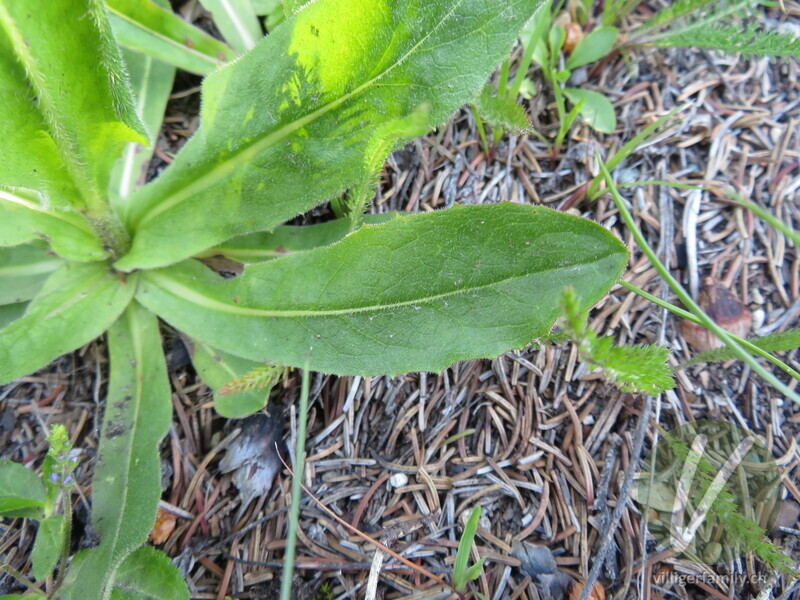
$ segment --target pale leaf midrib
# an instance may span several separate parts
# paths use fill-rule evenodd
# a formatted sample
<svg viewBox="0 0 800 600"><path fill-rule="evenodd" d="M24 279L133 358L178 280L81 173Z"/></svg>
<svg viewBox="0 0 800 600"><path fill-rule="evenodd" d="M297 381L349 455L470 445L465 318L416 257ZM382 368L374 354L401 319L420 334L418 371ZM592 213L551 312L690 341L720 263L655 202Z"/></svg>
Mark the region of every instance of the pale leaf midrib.
<svg viewBox="0 0 800 600"><path fill-rule="evenodd" d="M49 273L55 270L64 262L60 259L56 258L43 258L22 264L18 264L5 266L0 266L0 279L12 277L20 277L38 275Z"/></svg>
<svg viewBox="0 0 800 600"><path fill-rule="evenodd" d="M264 150L284 139L296 131L331 111L379 81L399 66L412 55L449 19L464 0L457 0L449 11L416 43L403 55L382 72L341 97L334 100L316 110L261 137L256 136L252 142L242 146L223 162L175 193L168 196L138 219L134 219L134 227L139 228L159 215L208 188L225 179L226 176L243 165L248 163Z"/></svg>
<svg viewBox="0 0 800 600"><path fill-rule="evenodd" d="M77 216L73 219L73 214L62 212L55 210L49 210L28 200L15 195L9 191L0 188L0 201L4 201L24 207L30 210L44 214L73 226L82 231L91 235L94 237L94 233L89 223Z"/></svg>
<svg viewBox="0 0 800 600"><path fill-rule="evenodd" d="M108 282L103 281L106 275L111 275L107 272L100 269L97 273L90 275L85 278L73 281L71 287L66 294L68 299L63 302L53 310L42 318L42 321L47 321L64 313L83 300L87 298L99 287ZM62 291L62 289L55 289L48 296Z"/></svg>
<svg viewBox="0 0 800 600"><path fill-rule="evenodd" d="M256 40L253 40L247 28L241 20L235 9L231 5L229 0L219 0L224 11L230 19L243 43L248 50L253 48L256 44Z"/></svg>
<svg viewBox="0 0 800 600"><path fill-rule="evenodd" d="M368 305L343 309L307 310L269 310L246 307L226 303L210 297L188 286L157 271L148 271L143 276L165 291L205 308L239 316L275 318L293 318L339 316L344 316L383 311L433 303L438 300L455 299L474 292L480 292L507 283L559 270L590 265L614 253L610 252L602 256L571 264L537 270L496 280L489 283L391 303L376 305Z"/></svg>

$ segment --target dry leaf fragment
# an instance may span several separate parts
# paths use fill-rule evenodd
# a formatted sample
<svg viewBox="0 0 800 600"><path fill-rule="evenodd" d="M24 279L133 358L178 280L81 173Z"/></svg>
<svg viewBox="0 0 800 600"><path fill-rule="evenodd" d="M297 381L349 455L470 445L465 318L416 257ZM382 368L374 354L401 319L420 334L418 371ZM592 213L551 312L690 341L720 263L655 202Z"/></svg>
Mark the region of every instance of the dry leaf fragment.
<svg viewBox="0 0 800 600"><path fill-rule="evenodd" d="M605 600L605 591L602 585L597 581L588 597L588 600ZM571 588L569 594L569 600L579 600L583 592L584 584L580 582L576 582Z"/></svg>
<svg viewBox="0 0 800 600"><path fill-rule="evenodd" d="M730 291L714 278L707 277L703 282L698 299L698 304L718 325L727 331L739 337L745 338L750 331L752 323L752 315L750 310ZM724 345L714 334L702 326L683 319L680 326L681 332L689 345L698 352L721 347Z"/></svg>
<svg viewBox="0 0 800 600"><path fill-rule="evenodd" d="M155 545L161 545L167 540L175 529L177 517L171 512L159 507L155 523L149 537L150 541Z"/></svg>
<svg viewBox="0 0 800 600"><path fill-rule="evenodd" d="M280 462L275 450L275 444L281 442L282 432L280 416L275 417L270 412L255 414L241 420L231 421L231 426L241 427L241 433L231 442L219 466L222 473L233 472L232 479L242 497L242 508L246 508L252 499L268 492L280 467Z"/></svg>
<svg viewBox="0 0 800 600"><path fill-rule="evenodd" d="M570 22L564 27L565 33L565 37L563 45L563 49L566 54L571 54L579 42L583 39L584 35L583 31L579 24L574 22Z"/></svg>

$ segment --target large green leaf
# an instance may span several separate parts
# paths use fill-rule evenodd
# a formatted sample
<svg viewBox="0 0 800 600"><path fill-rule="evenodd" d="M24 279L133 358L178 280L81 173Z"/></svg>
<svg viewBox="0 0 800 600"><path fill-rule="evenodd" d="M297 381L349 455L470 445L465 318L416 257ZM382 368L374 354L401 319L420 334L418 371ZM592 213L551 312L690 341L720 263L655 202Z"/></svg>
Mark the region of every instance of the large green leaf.
<svg viewBox="0 0 800 600"><path fill-rule="evenodd" d="M157 445L168 429L171 415L170 387L156 317L135 303L131 303L117 323L109 330L108 337L111 365L109 387L92 490L92 524L101 537L100 546L80 554L79 569L71 568L69 584L61 597L84 600L99 600L107 597L115 574L124 559L144 542L154 523L161 491L161 476Z"/></svg>
<svg viewBox="0 0 800 600"><path fill-rule="evenodd" d="M106 0L114 32L121 46L152 57L190 72L204 76L234 58L235 54L229 47L201 30L191 25L172 12L168 7L162 8L150 0Z"/></svg>
<svg viewBox="0 0 800 600"><path fill-rule="evenodd" d="M328 0L311 2L259 43L254 50L206 78L204 84L201 127L160 178L133 196L129 224L136 231L131 251L116 264L120 269L151 268L174 263L236 235L268 230L363 180L376 145L390 151L397 141L398 123L409 119L424 106L426 126L433 128L480 91L491 69L504 57L539 0L510 0L500 3L477 0L448 0L421 3L414 0ZM388 135L393 144L381 143Z"/></svg>
<svg viewBox="0 0 800 600"><path fill-rule="evenodd" d="M0 384L5 383L38 369L60 355L75 349L99 336L118 318L132 298L136 287L137 274L128 275L127 282L113 273L106 264L99 263L66 263L50 276L39 293L29 305L24 316L0 330Z"/></svg>
<svg viewBox="0 0 800 600"><path fill-rule="evenodd" d="M105 192L111 167L125 143L131 141L144 142L143 129L135 114L123 63L110 31L101 0L60 0L56 2L0 2L0 80L4 102L9 99L12 110L0 110L0 128L4 133L4 159L0 163L0 184L31 188L46 194L47 202L55 206L69 204L84 211L91 217L99 218L106 213Z"/></svg>
<svg viewBox="0 0 800 600"><path fill-rule="evenodd" d="M62 260L50 254L46 246L40 243L33 243L7 248L0 248L0 305L19 303L32 299L42 286L49 275L62 264Z"/></svg>
<svg viewBox="0 0 800 600"><path fill-rule="evenodd" d="M0 330L9 324L22 316L27 308L28 304L27 302L21 302L23 303L0 305Z"/></svg>
<svg viewBox="0 0 800 600"><path fill-rule="evenodd" d="M151 600L155 598L162 600L189 600L189 594L186 584L177 568L171 564L168 556L154 548L145 546L137 550L125 559L117 571L113 582L114 588L111 595L111 600Z"/></svg>
<svg viewBox="0 0 800 600"><path fill-rule="evenodd" d="M394 374L409 371L437 371L458 360L497 355L547 333L559 313L560 293L571 285L587 307L597 302L618 278L627 260L627 250L613 235L594 223L544 208L507 204L496 206L473 206L399 218L383 225L365 226L337 244L246 267L243 276L225 281L195 260L144 273L136 298L180 330L212 346L252 360L264 360L292 366L303 365L308 353L313 370L342 374Z"/></svg>
<svg viewBox="0 0 800 600"><path fill-rule="evenodd" d="M11 461L0 461L0 516L28 517L41 518L45 499L45 489L39 477L31 470L26 468L22 465Z"/></svg>
<svg viewBox="0 0 800 600"><path fill-rule="evenodd" d="M108 256L108 252L104 249L88 221L77 213L58 209L46 204L39 193L19 188L5 188L0 185L0 246L14 246L38 239L46 239L56 253L64 258L77 261L93 261L100 260Z"/></svg>
<svg viewBox="0 0 800 600"><path fill-rule="evenodd" d="M328 222L305 226L279 226L271 233L261 232L239 236L204 252L199 256L204 257L221 256L244 263L255 263L318 247L330 245L342 239L351 232L351 219L338 219ZM377 224L385 222L395 217L397 213L389 213L365 215L361 219L367 224Z"/></svg>

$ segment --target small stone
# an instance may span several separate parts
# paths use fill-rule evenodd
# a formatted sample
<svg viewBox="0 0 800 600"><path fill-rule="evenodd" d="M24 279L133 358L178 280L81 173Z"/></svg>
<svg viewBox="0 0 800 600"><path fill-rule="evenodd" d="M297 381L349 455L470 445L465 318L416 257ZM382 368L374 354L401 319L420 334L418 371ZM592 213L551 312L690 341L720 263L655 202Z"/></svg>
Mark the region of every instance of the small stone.
<svg viewBox="0 0 800 600"><path fill-rule="evenodd" d="M408 481L408 477L403 473L394 473L389 479L389 484L394 488L398 488L407 485Z"/></svg>
<svg viewBox="0 0 800 600"><path fill-rule="evenodd" d="M760 308L754 310L752 314L752 329L757 330L765 323L766 317L765 311Z"/></svg>

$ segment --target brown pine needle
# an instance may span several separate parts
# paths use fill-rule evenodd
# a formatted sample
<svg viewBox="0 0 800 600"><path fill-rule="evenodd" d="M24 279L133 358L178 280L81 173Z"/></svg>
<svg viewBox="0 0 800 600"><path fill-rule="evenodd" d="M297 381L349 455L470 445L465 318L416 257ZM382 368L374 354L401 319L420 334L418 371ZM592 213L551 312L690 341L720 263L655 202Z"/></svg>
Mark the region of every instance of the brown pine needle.
<svg viewBox="0 0 800 600"><path fill-rule="evenodd" d="M442 585L452 589L452 587L441 578L392 550L380 542L369 536L353 526L337 515L323 504L312 492L301 483L302 488L321 509L343 526L359 537L401 562L413 570L433 580ZM275 450L279 458L292 477L295 476L292 470L284 460L276 443Z"/></svg>

